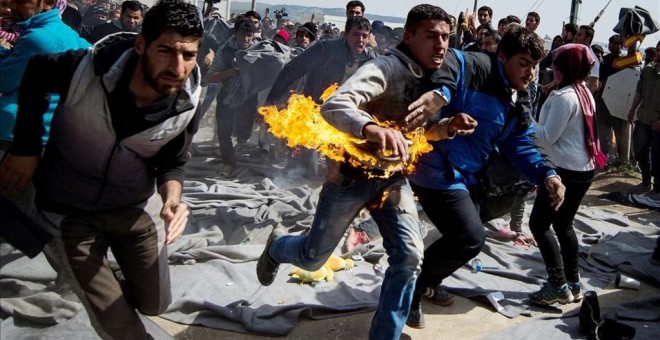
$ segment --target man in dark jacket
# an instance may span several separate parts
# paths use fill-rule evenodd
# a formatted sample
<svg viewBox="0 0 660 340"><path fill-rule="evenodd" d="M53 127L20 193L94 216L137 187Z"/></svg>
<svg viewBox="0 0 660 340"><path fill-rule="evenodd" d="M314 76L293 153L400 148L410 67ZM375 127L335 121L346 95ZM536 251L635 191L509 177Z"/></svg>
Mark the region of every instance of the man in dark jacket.
<svg viewBox="0 0 660 340"><path fill-rule="evenodd" d="M127 0L122 3L122 8L119 20L116 20L91 27L83 26L80 30L80 35L91 43L94 44L108 35L120 32L138 32L143 18L143 9L139 1Z"/></svg>
<svg viewBox="0 0 660 340"><path fill-rule="evenodd" d="M37 193L37 222L49 229L61 232L45 251L56 263L58 273L67 279L87 310L92 324L102 338L125 339L146 339L148 335L135 310L147 315L159 315L169 306L171 296L166 246L180 237L187 222L188 208L181 202L183 171L189 146L198 123L195 111L201 90L198 70L195 61L203 31L200 16L195 6L176 0L162 0L147 13L142 33L117 35L90 49L39 55L31 58L20 87L30 91L20 91L14 142L8 155L0 166L0 192L20 190L33 176ZM54 115L49 141L42 158L41 136L44 131L42 124L51 92L60 95L60 103ZM112 250L123 277L117 279L107 260L108 247Z"/></svg>
<svg viewBox="0 0 660 340"><path fill-rule="evenodd" d="M236 162L234 146L232 140L232 135L235 131L239 145L246 143L252 132L253 123L257 113L256 98L246 100L240 105L234 107L230 105L232 90L240 85L240 71L236 63L236 52L247 49L253 46L256 27L249 19L243 18L235 22L233 30L235 35L226 43L217 50L213 62L209 68L206 79L207 83L221 83L216 99L216 131L223 162L223 168L220 172L221 176L230 177L236 175Z"/></svg>
<svg viewBox="0 0 660 340"><path fill-rule="evenodd" d="M280 104L286 102L290 90L293 84L303 77L307 77L302 91L304 95L311 96L315 101L320 101L320 96L327 87L335 83L341 84L353 74L361 65L377 56L376 52L366 46L372 29L370 23L366 18L359 16L354 16L347 19L343 39L327 40L315 43L300 55L289 62L279 74L266 101L267 104ZM299 167L303 169L303 176L314 177L318 174L318 154L311 150L302 150L288 168Z"/></svg>

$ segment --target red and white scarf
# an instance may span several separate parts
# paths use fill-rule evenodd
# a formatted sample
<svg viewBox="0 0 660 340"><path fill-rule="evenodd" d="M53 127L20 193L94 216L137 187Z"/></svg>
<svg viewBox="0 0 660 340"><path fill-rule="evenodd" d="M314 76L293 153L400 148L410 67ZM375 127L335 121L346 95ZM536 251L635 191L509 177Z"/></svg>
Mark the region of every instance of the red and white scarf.
<svg viewBox="0 0 660 340"><path fill-rule="evenodd" d="M597 129L596 118L594 114L594 99L583 80L579 79L572 83L576 91L583 114L585 126L585 130L586 146L589 157L594 160L595 165L598 169L602 169L607 163L607 156L602 152L599 141ZM552 67L555 79L561 84L564 74L583 74L592 67L595 61L587 46L579 44L565 44L551 52L553 57L553 63Z"/></svg>

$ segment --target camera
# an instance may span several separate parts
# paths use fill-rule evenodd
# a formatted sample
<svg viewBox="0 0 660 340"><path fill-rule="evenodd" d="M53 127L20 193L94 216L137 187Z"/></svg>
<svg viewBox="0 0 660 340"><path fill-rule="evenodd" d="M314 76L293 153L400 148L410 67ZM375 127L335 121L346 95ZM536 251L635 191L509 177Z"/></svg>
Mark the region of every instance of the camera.
<svg viewBox="0 0 660 340"><path fill-rule="evenodd" d="M282 20L283 17L288 17L288 13L286 13L286 11L284 7L279 10L275 10L275 16L277 20Z"/></svg>

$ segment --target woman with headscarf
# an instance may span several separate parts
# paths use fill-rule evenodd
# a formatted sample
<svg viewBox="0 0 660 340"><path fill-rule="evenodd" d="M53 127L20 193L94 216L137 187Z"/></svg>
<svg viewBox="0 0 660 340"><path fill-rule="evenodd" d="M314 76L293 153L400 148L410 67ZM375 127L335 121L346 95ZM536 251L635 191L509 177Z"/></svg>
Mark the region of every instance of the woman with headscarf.
<svg viewBox="0 0 660 340"><path fill-rule="evenodd" d="M537 144L557 168L556 170L566 188L565 199L562 206L556 210L551 206L552 197L544 187L540 187L530 218L529 225L538 245L548 273L548 280L539 291L528 294L530 299L535 304L548 305L558 302L562 304L581 300L582 296L578 265L578 243L573 226L573 219L594 177L596 168L602 168L607 160L601 151L596 129L595 102L585 82L595 61L586 46L578 44L566 44L552 51L553 61L552 68L559 85L550 95L541 110L539 120L534 126ZM550 230L550 225L554 230L556 238Z"/></svg>

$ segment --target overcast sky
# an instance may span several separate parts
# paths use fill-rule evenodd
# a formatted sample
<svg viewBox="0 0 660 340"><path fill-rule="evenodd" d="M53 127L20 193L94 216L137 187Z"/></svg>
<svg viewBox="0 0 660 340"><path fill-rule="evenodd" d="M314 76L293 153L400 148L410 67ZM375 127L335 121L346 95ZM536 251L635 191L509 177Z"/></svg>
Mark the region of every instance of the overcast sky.
<svg viewBox="0 0 660 340"><path fill-rule="evenodd" d="M494 9L493 17L495 22L509 14L517 15L524 21L527 12L534 10L540 14L541 22L537 32L542 36L548 35L552 37L561 33L562 22L569 22L571 0L495 0L485 1L478 1L478 6L487 5ZM410 8L419 3L428 3L437 5L454 15L468 8L472 11L474 0L438 0L423 2L400 0L360 0L365 4L367 17L371 13L405 18ZM660 17L660 0L613 0L595 27L596 34L594 41L606 42L613 33L612 29L618 21L619 9L623 7L632 7L636 5L648 10L658 22ZM311 6L325 8L343 8L348 1L344 0L257 0L258 2L272 4L285 4ZM608 0L583 0L580 8L578 24L590 24L605 5ZM660 39L660 31L647 37L641 47L655 46Z"/></svg>

